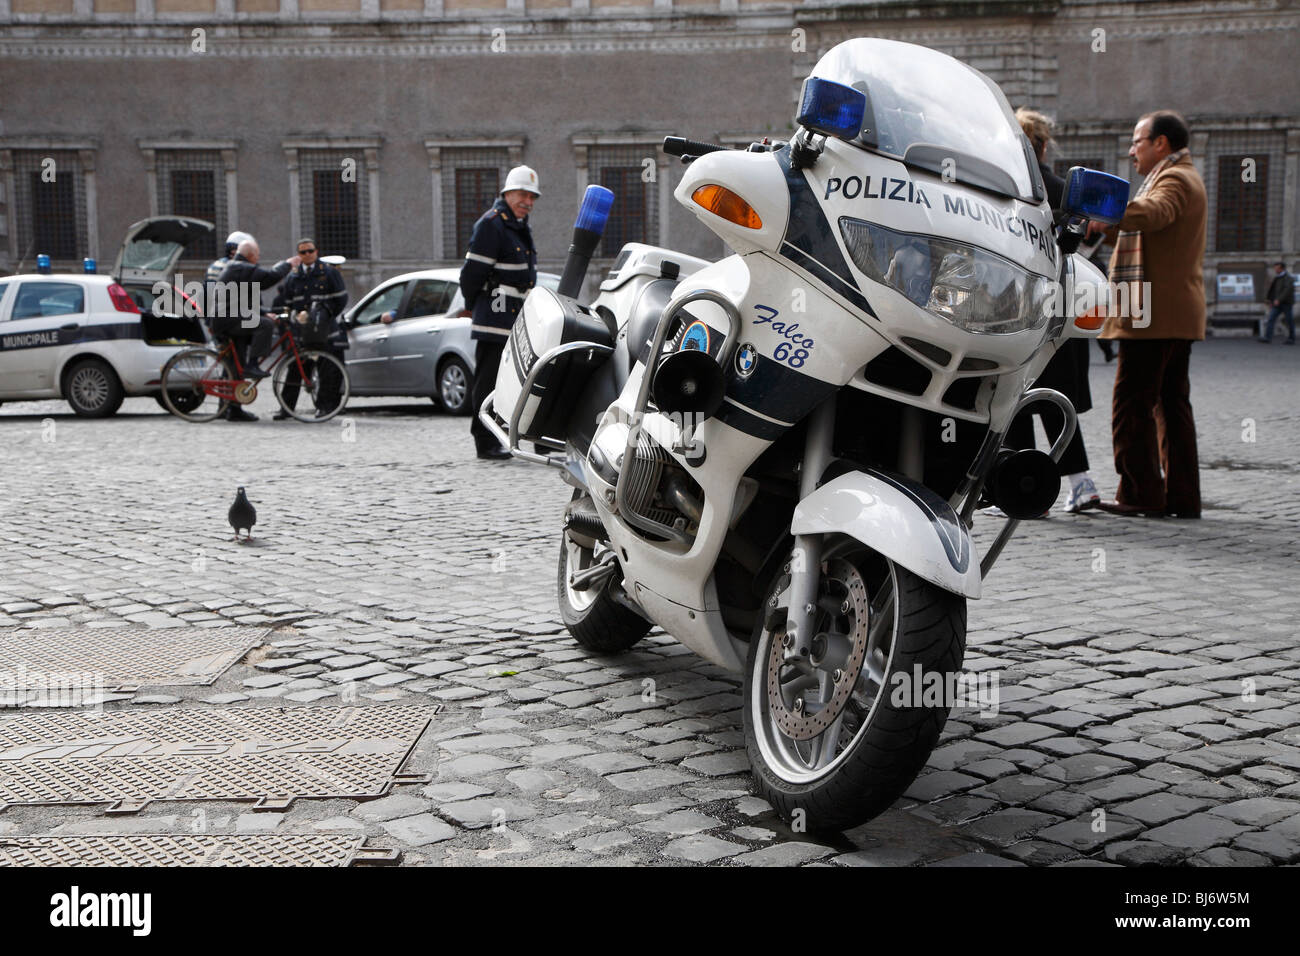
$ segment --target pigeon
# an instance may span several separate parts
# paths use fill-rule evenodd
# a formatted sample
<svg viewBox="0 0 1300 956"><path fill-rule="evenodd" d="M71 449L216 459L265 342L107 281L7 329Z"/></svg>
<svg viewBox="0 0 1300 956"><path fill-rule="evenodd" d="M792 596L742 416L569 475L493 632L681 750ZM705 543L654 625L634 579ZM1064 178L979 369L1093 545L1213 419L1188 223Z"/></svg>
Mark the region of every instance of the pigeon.
<svg viewBox="0 0 1300 956"><path fill-rule="evenodd" d="M236 541L240 541L239 532L242 528L247 534L246 540L251 540L251 528L256 522L256 511L245 495L245 490L242 486L238 488L236 497L228 512L228 521L236 533Z"/></svg>

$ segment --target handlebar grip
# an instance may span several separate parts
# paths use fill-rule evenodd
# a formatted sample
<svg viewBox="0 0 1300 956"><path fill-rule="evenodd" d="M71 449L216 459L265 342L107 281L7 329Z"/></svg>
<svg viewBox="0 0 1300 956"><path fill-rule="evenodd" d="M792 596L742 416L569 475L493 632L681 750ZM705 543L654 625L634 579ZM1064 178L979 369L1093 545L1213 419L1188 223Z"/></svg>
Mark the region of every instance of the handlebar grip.
<svg viewBox="0 0 1300 956"><path fill-rule="evenodd" d="M685 155L700 156L708 153L720 151L727 151L729 147L695 141L680 137L670 136L664 139L662 146L663 151L670 155L681 156Z"/></svg>

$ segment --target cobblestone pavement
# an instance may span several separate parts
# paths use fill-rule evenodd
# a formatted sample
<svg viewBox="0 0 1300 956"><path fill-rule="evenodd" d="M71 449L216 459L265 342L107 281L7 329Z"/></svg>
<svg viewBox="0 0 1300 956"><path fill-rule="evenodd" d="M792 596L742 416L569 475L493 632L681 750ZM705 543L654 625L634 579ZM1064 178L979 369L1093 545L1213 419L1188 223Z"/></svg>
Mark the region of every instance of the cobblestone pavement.
<svg viewBox="0 0 1300 956"><path fill-rule="evenodd" d="M1270 864L1300 860L1300 649L1297 640L1296 533L1300 502L1300 422L1290 410L1300 350L1222 339L1195 348L1192 373L1206 509L1202 522L1060 515L1023 525L971 609L967 669L999 679L999 711L955 710L927 769L898 804L872 823L823 843L789 830L749 790L736 679L657 632L622 658L589 658L561 629L554 596L559 516L569 490L547 469L472 460L466 421L436 414L427 403L362 400L342 420L319 426L271 422L266 398L258 425L190 425L162 414L151 400L130 400L112 421L77 421L60 402L0 407L4 492L0 502L0 641L21 641L25 628L86 626L272 626L267 641L213 684L106 695L105 710L416 704L441 705L406 768L433 776L375 801L300 799L283 812L252 812L249 803L156 803L134 816L105 815L103 807L9 807L0 814L0 836L152 833L364 834L370 846L401 848L405 864L617 863L987 865L1115 863ZM1091 379L1100 408L1082 419L1102 495L1113 494L1107 407L1114 370L1096 354ZM233 544L224 511L241 483L260 512L254 544ZM997 527L986 518L975 529L985 543Z"/></svg>

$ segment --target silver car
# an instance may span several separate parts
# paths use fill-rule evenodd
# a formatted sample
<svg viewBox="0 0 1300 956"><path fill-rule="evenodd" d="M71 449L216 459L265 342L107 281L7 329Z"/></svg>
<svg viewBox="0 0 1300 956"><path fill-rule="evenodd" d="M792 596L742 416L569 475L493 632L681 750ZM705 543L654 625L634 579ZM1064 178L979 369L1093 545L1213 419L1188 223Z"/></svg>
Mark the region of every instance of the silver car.
<svg viewBox="0 0 1300 956"><path fill-rule="evenodd" d="M464 307L457 267L407 273L385 281L343 313L349 344L346 356L351 396L427 396L452 414L468 414L471 409L475 347L470 335L470 318L456 316ZM538 272L538 285L552 289L558 288L559 275ZM382 321L383 314L396 310L396 318L390 324Z"/></svg>

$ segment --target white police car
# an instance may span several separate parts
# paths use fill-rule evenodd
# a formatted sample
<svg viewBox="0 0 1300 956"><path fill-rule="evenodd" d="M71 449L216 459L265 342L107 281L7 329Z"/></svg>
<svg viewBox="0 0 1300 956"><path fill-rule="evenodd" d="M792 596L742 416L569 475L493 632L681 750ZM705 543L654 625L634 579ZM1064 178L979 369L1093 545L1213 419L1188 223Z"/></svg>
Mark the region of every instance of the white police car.
<svg viewBox="0 0 1300 956"><path fill-rule="evenodd" d="M37 272L0 278L0 401L65 398L79 417L112 416L126 396L159 396L160 368L178 349L204 341L203 329L196 320L152 313L155 282L173 282L173 270L186 245L214 232L213 224L200 220L174 216L149 218L130 227L111 274Z"/></svg>

